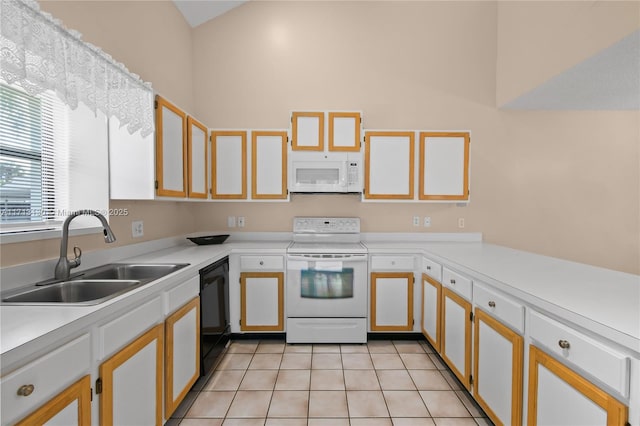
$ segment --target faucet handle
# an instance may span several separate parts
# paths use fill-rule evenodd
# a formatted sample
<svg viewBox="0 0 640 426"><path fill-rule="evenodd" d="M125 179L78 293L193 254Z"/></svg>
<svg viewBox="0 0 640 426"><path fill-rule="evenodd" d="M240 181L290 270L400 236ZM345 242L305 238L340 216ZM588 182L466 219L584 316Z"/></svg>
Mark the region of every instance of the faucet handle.
<svg viewBox="0 0 640 426"><path fill-rule="evenodd" d="M77 246L74 246L73 250L75 257L73 260L69 261L70 268L74 268L78 267L81 263L81 260L82 252L81 248Z"/></svg>

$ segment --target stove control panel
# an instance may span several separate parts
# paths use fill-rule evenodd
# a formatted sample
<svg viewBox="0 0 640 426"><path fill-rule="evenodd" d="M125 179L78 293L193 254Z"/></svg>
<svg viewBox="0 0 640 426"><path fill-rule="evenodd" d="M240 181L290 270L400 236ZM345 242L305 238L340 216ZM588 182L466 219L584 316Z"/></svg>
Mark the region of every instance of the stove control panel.
<svg viewBox="0 0 640 426"><path fill-rule="evenodd" d="M294 233L329 233L333 234L342 233L360 233L360 218L354 217L294 217L293 230Z"/></svg>

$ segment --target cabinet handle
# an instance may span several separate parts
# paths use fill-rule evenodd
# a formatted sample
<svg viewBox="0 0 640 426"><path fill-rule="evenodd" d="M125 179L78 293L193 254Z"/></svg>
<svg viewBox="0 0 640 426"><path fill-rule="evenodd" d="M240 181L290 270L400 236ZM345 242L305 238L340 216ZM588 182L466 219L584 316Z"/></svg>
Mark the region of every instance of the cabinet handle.
<svg viewBox="0 0 640 426"><path fill-rule="evenodd" d="M426 267L427 270L431 270L431 267L429 266Z"/></svg>
<svg viewBox="0 0 640 426"><path fill-rule="evenodd" d="M391 261L391 265L395 265L397 263L395 261Z"/></svg>
<svg viewBox="0 0 640 426"><path fill-rule="evenodd" d="M495 308L496 304L494 301L489 301L488 304L489 307L494 308Z"/></svg>
<svg viewBox="0 0 640 426"><path fill-rule="evenodd" d="M259 265L263 266L264 265L264 261L260 261L259 264Z"/></svg>
<svg viewBox="0 0 640 426"><path fill-rule="evenodd" d="M457 284L456 283L455 279L450 279L450 283L453 285Z"/></svg>
<svg viewBox="0 0 640 426"><path fill-rule="evenodd" d="M570 343L566 340L559 340L558 345L563 349L569 349L570 347Z"/></svg>
<svg viewBox="0 0 640 426"><path fill-rule="evenodd" d="M33 384L28 384L30 385L23 385L18 389L17 394L17 395L26 397L30 395L31 395L35 388Z"/></svg>

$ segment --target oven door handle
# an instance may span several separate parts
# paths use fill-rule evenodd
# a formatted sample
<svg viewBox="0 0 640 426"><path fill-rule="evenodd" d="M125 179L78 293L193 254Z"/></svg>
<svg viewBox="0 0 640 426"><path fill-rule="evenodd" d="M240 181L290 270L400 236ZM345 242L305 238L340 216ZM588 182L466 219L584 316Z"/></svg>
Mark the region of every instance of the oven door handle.
<svg viewBox="0 0 640 426"><path fill-rule="evenodd" d="M309 255L292 255L287 255L287 260L298 261L320 261L318 262L343 261L356 262L361 261L366 262L368 254L337 254L330 257L321 257Z"/></svg>

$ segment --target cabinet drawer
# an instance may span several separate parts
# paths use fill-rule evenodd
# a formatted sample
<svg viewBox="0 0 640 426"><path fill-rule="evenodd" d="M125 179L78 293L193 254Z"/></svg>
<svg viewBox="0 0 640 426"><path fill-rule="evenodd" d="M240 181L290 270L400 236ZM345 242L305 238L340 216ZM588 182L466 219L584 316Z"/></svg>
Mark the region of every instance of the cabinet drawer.
<svg viewBox="0 0 640 426"><path fill-rule="evenodd" d="M442 269L441 265L429 259L422 257L422 268L424 273L428 275L432 278L441 283L442 277Z"/></svg>
<svg viewBox="0 0 640 426"><path fill-rule="evenodd" d="M454 291L463 297L470 301L472 300L472 283L471 279L465 277L457 273L452 271L447 268L443 268L443 278L441 283L447 287Z"/></svg>
<svg viewBox="0 0 640 426"><path fill-rule="evenodd" d="M414 260L413 256L371 256L371 266L372 270L382 270L386 271L393 270L409 271L413 271L414 267Z"/></svg>
<svg viewBox="0 0 640 426"><path fill-rule="evenodd" d="M80 378L90 372L91 360L91 342L89 334L85 334L69 343L51 352L39 359L0 379L2 424L11 424L33 411ZM33 392L27 396L18 396L18 390L23 386L33 385Z"/></svg>
<svg viewBox="0 0 640 426"><path fill-rule="evenodd" d="M165 292L166 303L167 309L165 313L170 314L191 300L199 294L200 286L199 275L184 282Z"/></svg>
<svg viewBox="0 0 640 426"><path fill-rule="evenodd" d="M116 319L100 327L99 328L100 349L99 358L101 360L107 358L121 348L148 329L159 322L163 319L162 302L161 296L159 296L137 308L122 315Z"/></svg>
<svg viewBox="0 0 640 426"><path fill-rule="evenodd" d="M524 306L511 299L506 296L501 295L497 292L489 288L476 283L473 292L473 299L475 304L486 312L503 322L521 334L524 332Z"/></svg>
<svg viewBox="0 0 640 426"><path fill-rule="evenodd" d="M529 322L529 333L532 339L542 346L548 352L555 355L560 359L575 365L627 398L629 392L629 358L609 347L571 328L535 311L531 311Z"/></svg>
<svg viewBox="0 0 640 426"><path fill-rule="evenodd" d="M240 266L242 270L284 270L284 260L283 256L262 256L240 256Z"/></svg>

